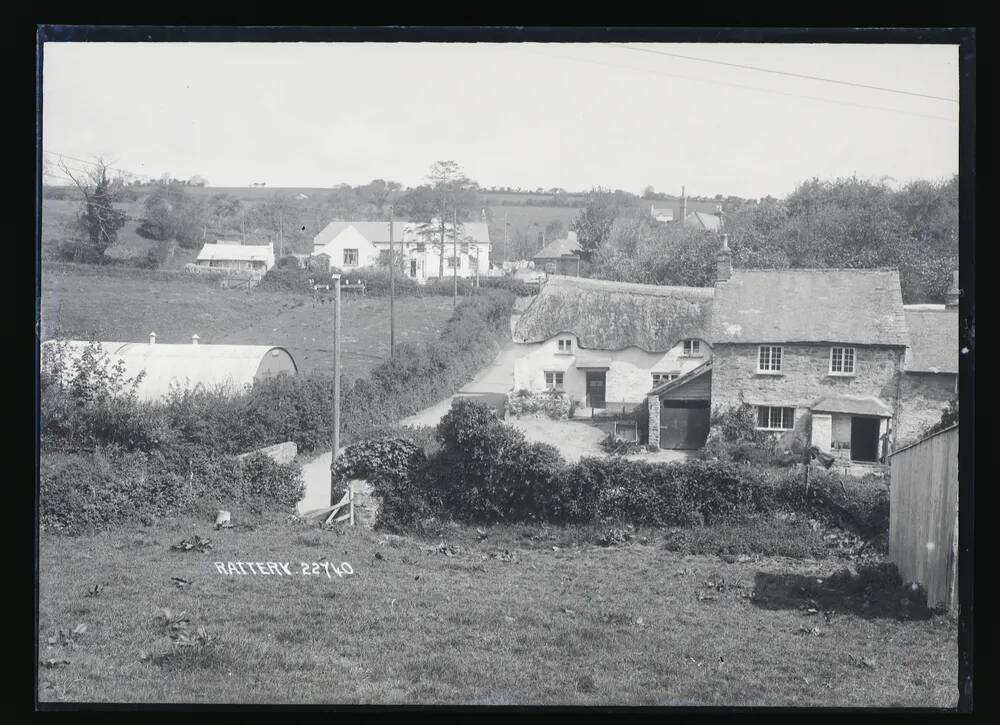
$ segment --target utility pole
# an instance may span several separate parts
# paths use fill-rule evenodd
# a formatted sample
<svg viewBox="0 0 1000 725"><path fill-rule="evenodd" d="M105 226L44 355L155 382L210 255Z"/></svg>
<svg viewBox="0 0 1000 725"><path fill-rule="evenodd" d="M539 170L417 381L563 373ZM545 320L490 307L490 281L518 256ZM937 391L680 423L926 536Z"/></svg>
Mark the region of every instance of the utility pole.
<svg viewBox="0 0 1000 725"><path fill-rule="evenodd" d="M334 468L339 455L340 445L340 351L341 329L341 303L340 274L332 274L334 285L334 320L333 349L334 366L333 393L333 429L332 440L330 506L335 504L333 492Z"/></svg>
<svg viewBox="0 0 1000 725"><path fill-rule="evenodd" d="M453 285L453 306L457 306L458 286L458 266L459 262L458 255L457 230L457 208L453 210Z"/></svg>
<svg viewBox="0 0 1000 725"><path fill-rule="evenodd" d="M241 244L245 244L245 209L241 207Z"/></svg>
<svg viewBox="0 0 1000 725"><path fill-rule="evenodd" d="M282 220L283 210L279 207L279 255L283 257L284 256L283 251L283 218Z"/></svg>
<svg viewBox="0 0 1000 725"><path fill-rule="evenodd" d="M508 230L507 211L505 208L504 215L504 246L503 261L507 261L508 257Z"/></svg>
<svg viewBox="0 0 1000 725"><path fill-rule="evenodd" d="M394 284L395 280L394 238L393 221L394 213L393 208L390 204L389 211L389 251L390 273L390 359L395 359L395 319L394 308L395 288Z"/></svg>

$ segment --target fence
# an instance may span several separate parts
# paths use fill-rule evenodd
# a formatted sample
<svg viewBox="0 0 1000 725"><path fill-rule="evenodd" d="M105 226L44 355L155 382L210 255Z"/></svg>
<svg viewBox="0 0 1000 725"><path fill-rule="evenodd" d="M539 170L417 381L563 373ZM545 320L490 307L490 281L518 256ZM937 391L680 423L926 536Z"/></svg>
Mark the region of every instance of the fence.
<svg viewBox="0 0 1000 725"><path fill-rule="evenodd" d="M946 608L953 614L957 613L958 503L958 426L954 426L890 454L890 531L889 554L905 581L919 582L927 589L928 606Z"/></svg>

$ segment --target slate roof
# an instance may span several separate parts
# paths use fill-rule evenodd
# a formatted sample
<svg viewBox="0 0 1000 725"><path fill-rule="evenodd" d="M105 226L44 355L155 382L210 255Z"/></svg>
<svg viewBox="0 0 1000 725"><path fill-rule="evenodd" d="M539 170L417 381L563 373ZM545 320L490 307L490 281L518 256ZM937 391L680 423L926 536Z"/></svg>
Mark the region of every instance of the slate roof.
<svg viewBox="0 0 1000 725"><path fill-rule="evenodd" d="M224 242L215 244L205 244L197 256L197 261L210 261L219 260L230 261L234 260L245 261L263 261L274 264L274 253L272 244L262 245L244 245Z"/></svg>
<svg viewBox="0 0 1000 725"><path fill-rule="evenodd" d="M711 372L713 365L711 358L696 367L671 380L662 382L652 388L647 395L660 395L685 385L704 374Z"/></svg>
<svg viewBox="0 0 1000 725"><path fill-rule="evenodd" d="M892 417L892 410L886 402L873 396L858 396L834 395L819 399L810 406L811 410L815 412L869 415L883 417Z"/></svg>
<svg viewBox="0 0 1000 725"><path fill-rule="evenodd" d="M929 306L904 306L904 312L911 345L907 350L904 365L904 370L916 372L947 373L957 373L959 356L958 309L948 309L943 306L928 309Z"/></svg>
<svg viewBox="0 0 1000 725"><path fill-rule="evenodd" d="M893 346L906 346L908 342L898 271L881 269L783 269L779 270L734 270L730 280L716 284L710 343L846 343Z"/></svg>
<svg viewBox="0 0 1000 725"><path fill-rule="evenodd" d="M513 341L523 343L541 342L561 333L571 333L577 336L581 348L605 350L620 350L634 346L649 352L666 352L683 339L692 338L707 339L714 290L710 288L658 286L552 275L543 286L540 292L515 325Z"/></svg>
<svg viewBox="0 0 1000 725"><path fill-rule="evenodd" d="M330 223L314 237L314 247L323 247L351 225L373 244L389 244L389 221L335 221ZM487 222L465 222L460 225L460 243L467 241L482 245L490 245L489 226ZM418 242L423 241L416 233L419 223L401 220L393 222L393 242ZM445 229L446 243L451 241L451 224L446 222ZM462 239L463 235L470 239Z"/></svg>
<svg viewBox="0 0 1000 725"><path fill-rule="evenodd" d="M719 231L721 224L720 216L697 211L688 213L684 221L685 226L700 228L709 231Z"/></svg>
<svg viewBox="0 0 1000 725"><path fill-rule="evenodd" d="M574 257L581 251L575 232L569 232L567 238L556 240L543 247L533 258L534 260L558 258L566 256Z"/></svg>

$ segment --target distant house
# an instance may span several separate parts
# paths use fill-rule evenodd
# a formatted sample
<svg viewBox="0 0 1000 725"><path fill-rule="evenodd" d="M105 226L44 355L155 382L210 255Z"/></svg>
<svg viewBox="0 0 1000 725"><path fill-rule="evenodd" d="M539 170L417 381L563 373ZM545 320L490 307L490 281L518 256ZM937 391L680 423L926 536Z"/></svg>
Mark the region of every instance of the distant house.
<svg viewBox="0 0 1000 725"><path fill-rule="evenodd" d="M958 275L956 271L945 305L905 305L904 311L910 344L905 357L901 394L901 410L898 428L898 444L903 445L917 440L926 428L938 422L942 411L951 400L957 399L959 346L958 303Z"/></svg>
<svg viewBox="0 0 1000 725"><path fill-rule="evenodd" d="M571 276L579 276L581 256L580 255L581 249L578 243L576 232L570 231L565 238L552 241L540 250L533 258L536 269L544 270L547 274L553 274Z"/></svg>
<svg viewBox="0 0 1000 725"><path fill-rule="evenodd" d="M908 340L899 279L897 270L840 269L733 270L727 243L719 256L710 338L713 348L711 396L713 406L728 407L743 401L753 406L758 429L779 433L793 429L824 451L851 461L874 462L883 459L890 441L898 437L903 366Z"/></svg>
<svg viewBox="0 0 1000 725"><path fill-rule="evenodd" d="M708 342L709 310L714 292L713 288L665 287L552 275L515 325L514 338L521 352L514 365L514 390L561 390L584 407L630 409L643 402L651 387L680 376L712 358L712 348Z"/></svg>
<svg viewBox="0 0 1000 725"><path fill-rule="evenodd" d="M213 244L205 244L197 256L195 264L199 267L204 267L248 271L258 271L263 274L273 267L275 263L273 244L261 245L244 245L236 241L220 240Z"/></svg>
<svg viewBox="0 0 1000 725"><path fill-rule="evenodd" d="M157 344L155 334L151 334L149 343L113 342L99 342L101 351L107 354L110 365L123 364L125 377L133 378L144 372L136 391L138 399L145 402L159 402L173 390L217 390L234 394L248 389L254 382L283 374L296 375L297 367L290 353L283 347L248 345L224 345L200 344L196 334L188 344ZM43 365L61 344L65 345L65 353L71 361L78 359L91 342L74 340L61 343L52 340L41 343ZM71 375L73 364L68 369Z"/></svg>
<svg viewBox="0 0 1000 725"><path fill-rule="evenodd" d="M392 238L396 253L402 257L403 274L419 282L439 276L442 253L444 257L444 274L449 277L457 272L458 277L473 277L488 270L491 245L487 222L466 222L459 225L458 239L454 238L452 224L446 222L443 250L441 246L440 226L433 220L426 224L407 221L393 221ZM314 255L327 254L330 265L345 271L378 264L387 260L389 253L389 222L336 221L329 224L314 238Z"/></svg>
<svg viewBox="0 0 1000 725"><path fill-rule="evenodd" d="M715 201L706 201L692 200L687 197L683 187L680 199L675 201L655 201L651 203L650 212L652 218L663 223L683 222L684 226L712 232L720 232L723 227L722 205Z"/></svg>

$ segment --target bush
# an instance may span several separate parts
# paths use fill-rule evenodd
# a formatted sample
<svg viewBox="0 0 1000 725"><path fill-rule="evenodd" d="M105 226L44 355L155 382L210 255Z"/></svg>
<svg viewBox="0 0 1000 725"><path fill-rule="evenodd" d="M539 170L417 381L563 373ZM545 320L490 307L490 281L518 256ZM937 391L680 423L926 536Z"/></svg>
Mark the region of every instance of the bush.
<svg viewBox="0 0 1000 725"><path fill-rule="evenodd" d="M573 404L565 392L556 390L548 390L531 393L527 389L507 394L504 410L507 414L519 417L525 415L542 414L554 419L567 419L572 415Z"/></svg>
<svg viewBox="0 0 1000 725"><path fill-rule="evenodd" d="M621 438L609 431L607 435L600 441L599 446L606 452L613 455L627 455L640 452L643 448L642 444L638 442Z"/></svg>
<svg viewBox="0 0 1000 725"><path fill-rule="evenodd" d="M269 270L261 279L257 287L260 291L283 292L305 292L310 293L314 290L309 280L312 279L325 284L327 279L320 279L321 275L296 267L280 267L276 265Z"/></svg>
<svg viewBox="0 0 1000 725"><path fill-rule="evenodd" d="M433 511L427 491L420 489L416 482L416 474L426 463L426 456L422 448L413 442L397 438L382 438L367 440L346 448L334 467L335 485L356 478L366 479L380 500L376 526L396 531L412 528Z"/></svg>

